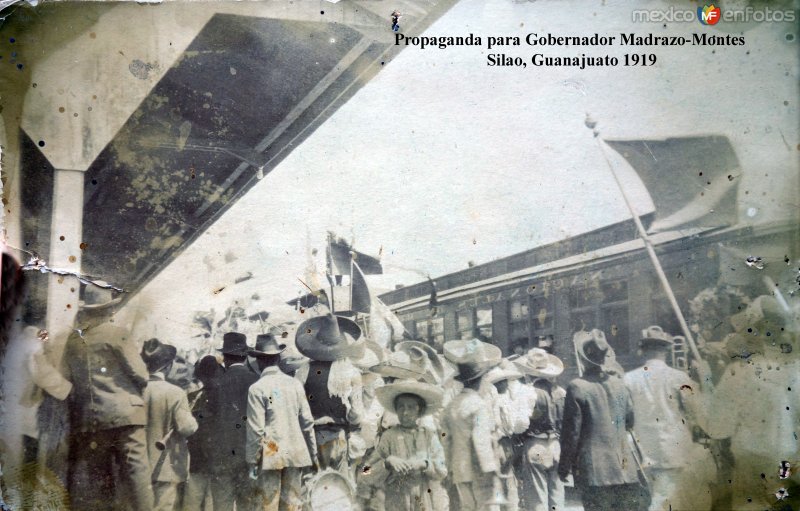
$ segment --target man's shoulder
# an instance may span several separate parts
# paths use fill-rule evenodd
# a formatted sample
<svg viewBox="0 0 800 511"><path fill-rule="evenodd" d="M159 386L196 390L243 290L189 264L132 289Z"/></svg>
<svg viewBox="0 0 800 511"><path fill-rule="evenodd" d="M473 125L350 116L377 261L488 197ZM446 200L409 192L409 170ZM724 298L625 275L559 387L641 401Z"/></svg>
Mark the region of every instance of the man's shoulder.
<svg viewBox="0 0 800 511"><path fill-rule="evenodd" d="M158 379L160 380L149 380L146 389L147 393L152 396L161 395L173 399L179 399L186 394L181 387L167 381Z"/></svg>

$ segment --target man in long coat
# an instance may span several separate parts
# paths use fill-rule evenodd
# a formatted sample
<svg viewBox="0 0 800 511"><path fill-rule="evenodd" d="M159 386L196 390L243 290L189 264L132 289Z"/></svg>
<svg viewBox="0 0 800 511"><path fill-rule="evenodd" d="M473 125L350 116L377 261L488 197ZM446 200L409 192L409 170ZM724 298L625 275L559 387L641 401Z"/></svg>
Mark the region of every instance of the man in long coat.
<svg viewBox="0 0 800 511"><path fill-rule="evenodd" d="M584 511L607 511L621 509L633 511L645 511L649 503L642 491L634 457L628 438L628 431L634 424L633 406L630 394L620 377L606 371L606 361L610 348L602 331L596 329L589 332L578 332L574 338L579 356L585 367L583 376L570 382L567 389L561 438L561 455L557 473L564 482L571 471L574 476L576 486L581 489Z"/></svg>
<svg viewBox="0 0 800 511"><path fill-rule="evenodd" d="M154 495L154 511L173 511L178 499L178 486L189 478L189 453L186 438L197 431L198 423L192 415L186 394L181 388L165 380L165 376L171 368L177 352L175 347L161 343L158 339L151 339L145 343L142 352L142 357L150 373L150 378L144 396L148 419L147 430L147 440L148 454L153 472L152 476Z"/></svg>
<svg viewBox="0 0 800 511"><path fill-rule="evenodd" d="M246 505L248 493L247 485L241 484L241 474L245 473L247 468L245 459L247 398L250 386L258 380L258 375L246 366L248 348L245 334L230 332L223 336L223 346L219 351L223 354L225 371L220 377L216 385L209 389L209 408L213 416L212 420L214 441L211 446L209 457L211 464L211 488L215 509L233 509L236 502L239 507Z"/></svg>
<svg viewBox="0 0 800 511"><path fill-rule="evenodd" d="M500 348L474 339L449 341L444 344L445 358L457 365L458 375L454 377L464 385L462 392L453 398L443 414L443 442L449 467L451 481L455 487L458 503L453 503L453 508L468 511L500 508L495 506L505 502L505 498L497 499L498 489L501 493L499 476L500 466L492 435L495 425L491 404L479 393L483 375L501 362Z"/></svg>

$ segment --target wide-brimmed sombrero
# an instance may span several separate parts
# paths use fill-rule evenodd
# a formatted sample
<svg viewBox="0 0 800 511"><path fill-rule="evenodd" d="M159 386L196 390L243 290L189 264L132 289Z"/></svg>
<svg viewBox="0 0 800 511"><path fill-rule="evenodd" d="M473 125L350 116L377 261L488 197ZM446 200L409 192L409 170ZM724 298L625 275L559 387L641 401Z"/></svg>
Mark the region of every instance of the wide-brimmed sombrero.
<svg viewBox="0 0 800 511"><path fill-rule="evenodd" d="M439 383L435 374L431 369L431 364L424 352L415 347L412 347L407 350L401 351L391 352L385 361L371 368L370 371L383 377L388 377L400 379L421 380L433 384Z"/></svg>
<svg viewBox="0 0 800 511"><path fill-rule="evenodd" d="M402 380L380 387L376 389L376 397L381 405L387 410L394 412L395 408L394 402L397 396L404 394L412 394L418 396L426 402L426 408L420 415L429 414L436 411L441 405L443 398L443 391L439 388L431 384L423 382L410 380Z"/></svg>
<svg viewBox="0 0 800 511"><path fill-rule="evenodd" d="M456 365L459 373L453 378L463 382L474 380L481 377L492 368L498 365L502 359L502 352L499 347L476 339L456 340L445 342L443 348L445 358Z"/></svg>
<svg viewBox="0 0 800 511"><path fill-rule="evenodd" d="M295 344L298 351L312 360L321 361L333 361L349 357L359 358L363 353L365 343L361 337L361 328L352 320L345 317L327 314L308 319L299 325L296 334Z"/></svg>
<svg viewBox="0 0 800 511"><path fill-rule="evenodd" d="M511 361L503 360L499 365L494 367L486 373L484 379L490 383L494 384L500 381L518 379L522 377L523 375Z"/></svg>
<svg viewBox="0 0 800 511"><path fill-rule="evenodd" d="M564 365L562 361L554 355L547 353L544 349L538 348L533 348L524 356L520 357L513 362L522 373L537 377L542 377L546 378L559 376L564 370Z"/></svg>

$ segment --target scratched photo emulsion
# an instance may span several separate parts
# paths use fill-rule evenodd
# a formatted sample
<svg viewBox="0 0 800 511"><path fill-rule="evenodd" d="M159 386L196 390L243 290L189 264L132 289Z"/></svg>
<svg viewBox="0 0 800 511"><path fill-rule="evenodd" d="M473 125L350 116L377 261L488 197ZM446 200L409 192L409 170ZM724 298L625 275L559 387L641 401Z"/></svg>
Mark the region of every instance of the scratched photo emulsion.
<svg viewBox="0 0 800 511"><path fill-rule="evenodd" d="M0 164L2 168L2 285L0 289L0 511L226 511L800 511L800 61L797 0L647 0L327 0L108 2L0 0Z"/></svg>

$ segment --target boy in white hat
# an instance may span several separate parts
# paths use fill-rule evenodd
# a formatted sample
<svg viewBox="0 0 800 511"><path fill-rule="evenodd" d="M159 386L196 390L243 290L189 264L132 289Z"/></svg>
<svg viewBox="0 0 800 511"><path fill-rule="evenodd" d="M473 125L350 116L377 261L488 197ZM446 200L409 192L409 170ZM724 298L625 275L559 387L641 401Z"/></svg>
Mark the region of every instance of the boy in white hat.
<svg viewBox="0 0 800 511"><path fill-rule="evenodd" d="M434 412L440 407L442 399L442 391L435 386L422 382L407 380L389 384L377 389L376 394L377 398L384 407L397 415L399 423L382 434L371 465L381 459L388 472L385 489L385 511L413 511L434 509L429 490L431 480L442 480L447 474L444 451L439 439L438 433L422 427L417 422L423 416Z"/></svg>

